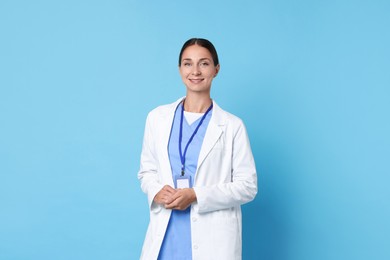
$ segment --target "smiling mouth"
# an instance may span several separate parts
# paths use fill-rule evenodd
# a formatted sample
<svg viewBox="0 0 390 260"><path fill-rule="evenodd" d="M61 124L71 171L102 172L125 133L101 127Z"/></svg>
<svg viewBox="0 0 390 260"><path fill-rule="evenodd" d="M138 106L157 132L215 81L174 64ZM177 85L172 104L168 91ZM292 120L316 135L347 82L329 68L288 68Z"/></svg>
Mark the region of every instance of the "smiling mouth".
<svg viewBox="0 0 390 260"><path fill-rule="evenodd" d="M197 84L195 83L199 83L203 81L203 79L189 79L191 82Z"/></svg>

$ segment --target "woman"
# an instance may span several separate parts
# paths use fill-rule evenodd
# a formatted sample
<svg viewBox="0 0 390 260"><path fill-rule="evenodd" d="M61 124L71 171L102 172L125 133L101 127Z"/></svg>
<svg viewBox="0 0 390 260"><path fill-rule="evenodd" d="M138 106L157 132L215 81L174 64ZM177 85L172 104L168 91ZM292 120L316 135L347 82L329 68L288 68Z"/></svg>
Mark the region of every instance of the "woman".
<svg viewBox="0 0 390 260"><path fill-rule="evenodd" d="M139 174L142 190L147 194L150 210L150 220L141 256L145 260L158 259L162 260L189 259L199 260L214 259L233 260L241 259L241 233L242 229L240 205L253 200L257 192L257 179L255 165L245 127L239 118L221 109L210 97L211 85L220 68L217 53L212 43L205 39L193 38L184 43L179 56L179 70L186 89L186 96L171 104L158 107L149 113L146 123Z"/></svg>

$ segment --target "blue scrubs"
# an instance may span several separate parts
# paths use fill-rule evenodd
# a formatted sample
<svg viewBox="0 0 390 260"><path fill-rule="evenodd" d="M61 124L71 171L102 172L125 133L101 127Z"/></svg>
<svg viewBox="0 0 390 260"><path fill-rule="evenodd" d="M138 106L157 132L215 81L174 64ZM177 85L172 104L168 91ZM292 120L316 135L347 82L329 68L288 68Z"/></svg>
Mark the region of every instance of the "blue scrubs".
<svg viewBox="0 0 390 260"><path fill-rule="evenodd" d="M170 219L161 248L158 259L161 260L192 260L191 227L190 216L190 207L183 211L173 209ZM205 118L203 122L188 148L186 156L185 171L185 176L190 176L191 180L190 186L192 187L196 172L199 154L211 115L211 110ZM172 171L173 179L181 174L181 163L179 151L179 141L180 121L182 106L182 102L176 110L172 127L168 148L170 162ZM189 125L185 118L183 119L182 140L181 146L183 151L189 139L198 125L201 119L201 117L190 125Z"/></svg>

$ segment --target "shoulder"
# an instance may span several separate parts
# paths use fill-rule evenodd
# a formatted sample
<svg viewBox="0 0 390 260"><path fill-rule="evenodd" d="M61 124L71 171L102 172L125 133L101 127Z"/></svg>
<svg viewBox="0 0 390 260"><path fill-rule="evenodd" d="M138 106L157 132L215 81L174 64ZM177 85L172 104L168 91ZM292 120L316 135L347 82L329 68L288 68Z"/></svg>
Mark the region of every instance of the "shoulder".
<svg viewBox="0 0 390 260"><path fill-rule="evenodd" d="M215 118L218 124L224 124L234 126L239 126L237 127L244 125L242 119L235 115L223 109L217 104L214 101L215 114Z"/></svg>
<svg viewBox="0 0 390 260"><path fill-rule="evenodd" d="M173 110L174 112L176 108L182 99L183 98L181 98L176 101L172 103L168 104L161 105L155 108L148 113L148 119L159 118L167 116L172 114Z"/></svg>
<svg viewBox="0 0 390 260"><path fill-rule="evenodd" d="M216 118L219 118L214 122L222 128L226 136L227 136L233 140L240 142L248 142L248 136L245 124L241 118L231 113L224 110L218 106L216 107L216 111L215 111L217 115Z"/></svg>

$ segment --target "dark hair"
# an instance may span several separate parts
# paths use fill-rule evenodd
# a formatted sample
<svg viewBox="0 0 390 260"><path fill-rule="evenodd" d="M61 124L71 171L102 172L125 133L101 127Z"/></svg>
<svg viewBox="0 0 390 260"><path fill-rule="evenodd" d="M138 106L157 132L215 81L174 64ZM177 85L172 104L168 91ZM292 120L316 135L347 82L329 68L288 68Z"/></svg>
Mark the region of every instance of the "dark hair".
<svg viewBox="0 0 390 260"><path fill-rule="evenodd" d="M179 57L179 66L181 66L181 63L182 55L185 49L190 46L194 45L198 45L207 49L210 53L212 57L214 64L214 66L217 66L219 63L218 55L216 50L214 46L209 40L201 38L191 38L185 42L180 52Z"/></svg>

